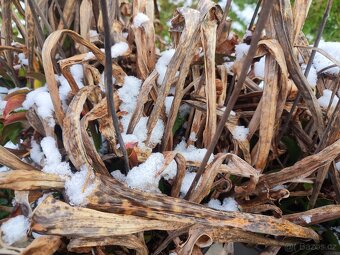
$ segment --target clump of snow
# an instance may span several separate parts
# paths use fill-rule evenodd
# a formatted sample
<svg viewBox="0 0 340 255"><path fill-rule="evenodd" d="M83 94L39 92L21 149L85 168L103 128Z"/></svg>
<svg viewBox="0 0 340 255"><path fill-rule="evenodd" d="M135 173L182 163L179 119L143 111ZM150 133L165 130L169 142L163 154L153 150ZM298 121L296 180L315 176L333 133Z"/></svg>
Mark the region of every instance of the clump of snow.
<svg viewBox="0 0 340 255"><path fill-rule="evenodd" d="M229 62L225 62L224 65L228 70L232 70L234 63L234 61L227 61Z"/></svg>
<svg viewBox="0 0 340 255"><path fill-rule="evenodd" d="M340 171L340 161L335 164L336 166L336 170Z"/></svg>
<svg viewBox="0 0 340 255"><path fill-rule="evenodd" d="M66 162L61 162L62 158L60 153L56 145L56 140L52 137L46 137L42 139L41 143L42 151L43 151L45 156L44 165L42 171L47 173L56 174L60 176L70 176L72 175L70 167L68 163Z"/></svg>
<svg viewBox="0 0 340 255"><path fill-rule="evenodd" d="M180 197L184 197L187 193L188 192L191 185L196 175L196 173L194 172L186 172L181 185L180 192Z"/></svg>
<svg viewBox="0 0 340 255"><path fill-rule="evenodd" d="M175 96L168 96L167 98L166 96L165 103L165 111L168 118L169 116L169 112L170 114L171 107L174 97Z"/></svg>
<svg viewBox="0 0 340 255"><path fill-rule="evenodd" d="M105 79L105 72L103 71L101 75L101 79L99 85L101 89L104 93L106 92ZM115 84L116 80L112 75L112 84Z"/></svg>
<svg viewBox="0 0 340 255"><path fill-rule="evenodd" d="M320 42L319 47L321 49L325 51L334 58L338 61L340 61L340 42ZM325 68L334 64L333 62L318 52L317 51L313 61L313 64L317 72L318 72ZM338 67L334 67L328 69L323 72L324 73L335 75L339 74L340 68Z"/></svg>
<svg viewBox="0 0 340 255"><path fill-rule="evenodd" d="M245 128L244 126L237 126L232 130L232 134L234 139L239 141L243 141L247 140L247 136L249 132L249 128Z"/></svg>
<svg viewBox="0 0 340 255"><path fill-rule="evenodd" d="M123 86L118 91L119 98L123 101L120 105L120 109L121 111L125 111L132 114L136 107L137 101L137 97L139 93L142 82L141 80L133 76L126 76L124 82Z"/></svg>
<svg viewBox="0 0 340 255"><path fill-rule="evenodd" d="M18 149L19 148L18 144L15 145L12 141L8 141L4 146L5 148L12 149Z"/></svg>
<svg viewBox="0 0 340 255"><path fill-rule="evenodd" d="M164 51L161 53L161 57L158 60L155 66L155 68L159 75L157 81L158 84L161 85L163 83L167 68L172 58L175 53L175 49L171 49Z"/></svg>
<svg viewBox="0 0 340 255"><path fill-rule="evenodd" d="M49 195L54 194L51 192L47 193L44 193L41 197L40 196L36 202L36 204L37 206L43 202Z"/></svg>
<svg viewBox="0 0 340 255"><path fill-rule="evenodd" d="M227 211L239 211L238 204L235 199L231 197L228 197L224 199L222 205L220 201L221 200L215 199L211 199L208 203L208 207L218 210Z"/></svg>
<svg viewBox="0 0 340 255"><path fill-rule="evenodd" d="M2 172L6 172L10 170L8 167L4 166L0 167L0 174Z"/></svg>
<svg viewBox="0 0 340 255"><path fill-rule="evenodd" d="M22 66L23 65L28 66L28 59L26 58L24 53L20 53L18 54L19 62Z"/></svg>
<svg viewBox="0 0 340 255"><path fill-rule="evenodd" d="M80 168L80 171L72 175L71 178L68 178L65 183L65 190L68 197L70 201L70 204L77 206L81 206L86 205L87 201L87 196L90 195L95 188L97 184L92 180L94 180L94 176L93 172L90 173L88 172L92 170L89 170L85 165Z"/></svg>
<svg viewBox="0 0 340 255"><path fill-rule="evenodd" d="M46 86L39 88L32 91L26 95L26 98L22 105L24 109L26 109L27 110L35 105L37 106L37 113L41 118L46 120L51 127L55 127L55 121L53 117L54 111L54 107L52 101L52 100Z"/></svg>
<svg viewBox="0 0 340 255"><path fill-rule="evenodd" d="M40 145L34 140L32 139L31 143L31 147L32 147L30 152L30 156L33 161L37 164L41 165L42 161L44 158L44 154L41 149Z"/></svg>
<svg viewBox="0 0 340 255"><path fill-rule="evenodd" d="M95 57L94 53L92 52L87 52L84 58L82 59L85 61L89 60Z"/></svg>
<svg viewBox="0 0 340 255"><path fill-rule="evenodd" d="M265 67L265 56L261 58L260 61L256 62L254 65L254 73L255 77L262 79L264 79Z"/></svg>
<svg viewBox="0 0 340 255"><path fill-rule="evenodd" d="M119 43L115 43L111 48L111 54L112 58L116 58L123 55L128 51L129 47L127 43L125 42L117 42Z"/></svg>
<svg viewBox="0 0 340 255"><path fill-rule="evenodd" d="M5 87L0 87L0 94L7 94L8 93L8 89Z"/></svg>
<svg viewBox="0 0 340 255"><path fill-rule="evenodd" d="M203 148L204 149L199 149L192 145L187 146L187 143L183 140L176 146L174 151L178 152L183 155L184 158L188 161L198 162L202 162L203 158L207 151L207 149ZM213 158L214 158L212 154L209 159L208 163L212 162Z"/></svg>
<svg viewBox="0 0 340 255"><path fill-rule="evenodd" d="M142 117L137 124L134 130L133 135L136 137L126 135L127 129L133 113L135 110L137 103L137 98L142 82L142 81L135 77L131 76L126 76L123 87L118 90L119 98L121 99L120 110L128 113L124 115L121 120L124 132L122 137L131 142L136 142L137 138L140 147L144 146L144 142L147 138L147 125L148 117ZM155 127L152 131L150 139L150 143L155 145L161 142L162 137L164 132L164 125L163 121L159 119L157 122Z"/></svg>
<svg viewBox="0 0 340 255"><path fill-rule="evenodd" d="M311 216L307 215L305 216L300 217L307 223L307 224L311 222Z"/></svg>
<svg viewBox="0 0 340 255"><path fill-rule="evenodd" d="M189 141L190 140L194 142L197 141L197 134L195 132L191 132L189 137Z"/></svg>
<svg viewBox="0 0 340 255"><path fill-rule="evenodd" d="M282 189L286 189L288 187L285 185L276 185L278 186L274 186L271 190L273 191L277 191Z"/></svg>
<svg viewBox="0 0 340 255"><path fill-rule="evenodd" d="M259 88L263 89L265 84L264 85L264 81L261 81L258 86L259 86Z"/></svg>
<svg viewBox="0 0 340 255"><path fill-rule="evenodd" d="M84 80L84 72L83 65L81 64L75 64L70 67L71 76L72 75L76 83L79 88L80 89L84 87L83 78Z"/></svg>
<svg viewBox="0 0 340 255"><path fill-rule="evenodd" d="M1 225L1 230L3 234L2 237L3 240L6 244L11 245L16 242L23 240L26 238L26 234L30 226L29 219L22 215L19 215L8 220Z"/></svg>
<svg viewBox="0 0 340 255"><path fill-rule="evenodd" d="M313 67L315 66L311 66L309 73L307 77L308 82L311 88L315 88L315 87L317 83L317 72L315 68ZM302 71L305 72L307 64L306 66L306 64L302 64L301 67Z"/></svg>
<svg viewBox="0 0 340 255"><path fill-rule="evenodd" d="M122 174L120 170L116 170L112 172L111 173L112 177L117 180L123 183L126 183L126 176L123 174Z"/></svg>
<svg viewBox="0 0 340 255"><path fill-rule="evenodd" d="M250 47L250 45L243 43L236 45L235 48L236 60L240 60L241 59L247 54Z"/></svg>
<svg viewBox="0 0 340 255"><path fill-rule="evenodd" d="M318 97L318 101L320 105L320 106L326 109L327 109L330 103L332 95L332 91L328 89L324 89L326 90L323 90L323 94L319 99ZM331 107L335 107L339 99L337 95L334 95L334 98L333 98Z"/></svg>
<svg viewBox="0 0 340 255"><path fill-rule="evenodd" d="M133 22L134 27L139 27L150 20L148 16L142 13L139 13L134 17Z"/></svg>
<svg viewBox="0 0 340 255"><path fill-rule="evenodd" d="M95 30L89 30L89 33L90 37L94 37L99 35L97 31Z"/></svg>
<svg viewBox="0 0 340 255"><path fill-rule="evenodd" d="M149 157L145 162L131 169L126 177L126 182L129 187L139 189L144 191L151 192L160 193L158 186L159 182L162 177L167 180L171 179L175 177L177 172L177 165L174 160L162 171L164 164L165 160L163 154L159 153L152 153ZM119 178L123 179L115 170L115 175Z"/></svg>
<svg viewBox="0 0 340 255"><path fill-rule="evenodd" d="M66 101L70 92L71 92L71 88L70 85L67 80L63 75L58 76L57 74L56 76L56 80L60 83L59 90L59 95L63 104L63 107L65 111L67 107ZM83 78L84 80L84 72L83 65L79 64L75 64L70 67L70 72L76 83L79 88L80 89L84 87Z"/></svg>
<svg viewBox="0 0 340 255"><path fill-rule="evenodd" d="M132 134L127 134L123 133L122 136L123 140L125 144L134 143L138 143L139 141L138 137L136 135ZM119 148L120 145L118 143L117 147Z"/></svg>

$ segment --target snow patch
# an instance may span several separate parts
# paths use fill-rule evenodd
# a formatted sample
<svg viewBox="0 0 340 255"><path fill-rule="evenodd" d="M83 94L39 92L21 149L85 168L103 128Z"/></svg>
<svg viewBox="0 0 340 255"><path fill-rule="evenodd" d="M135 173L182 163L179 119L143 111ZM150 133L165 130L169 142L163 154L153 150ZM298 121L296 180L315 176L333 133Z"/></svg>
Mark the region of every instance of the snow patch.
<svg viewBox="0 0 340 255"><path fill-rule="evenodd" d="M305 223L309 224L311 221L311 216L307 215L305 216L300 217L305 221Z"/></svg>
<svg viewBox="0 0 340 255"><path fill-rule="evenodd" d="M321 49L325 51L334 58L338 61L340 61L340 42L320 42L319 47ZM317 72L318 72L325 68L334 64L333 62L318 52L317 51L313 61L313 64ZM322 72L324 73L334 75L335 75L339 74L340 68L338 67L332 67Z"/></svg>
<svg viewBox="0 0 340 255"><path fill-rule="evenodd" d="M152 153L149 157L145 162L131 169L126 177L126 182L129 187L139 189L148 192L161 193L158 187L160 179L163 177L167 180L171 179L175 177L177 172L177 165L175 161L171 161L169 165L162 171L164 164L165 160L163 154L159 153ZM119 178L124 179L124 178L115 172L115 175Z"/></svg>
<svg viewBox="0 0 340 255"><path fill-rule="evenodd" d="M41 118L46 120L48 122L49 126L54 127L55 125L55 121L53 117L54 111L54 107L50 95L46 86L39 88L32 91L26 95L26 98L22 105L24 109L26 109L27 110L35 105L37 106L37 113Z"/></svg>
<svg viewBox="0 0 340 255"><path fill-rule="evenodd" d="M330 103L332 95L332 91L328 89L324 89L326 90L323 90L323 94L319 99L318 97L318 101L320 105L320 106L326 109L327 109ZM335 107L339 99L337 95L334 95L334 97L332 101L331 107Z"/></svg>
<svg viewBox="0 0 340 255"><path fill-rule="evenodd" d="M120 56L123 56L129 49L129 47L127 43L125 42L119 42L115 44L111 47L111 54L112 58L116 58Z"/></svg>
<svg viewBox="0 0 340 255"><path fill-rule="evenodd" d="M134 27L139 27L150 20L148 16L142 13L139 13L134 17L133 22Z"/></svg>
<svg viewBox="0 0 340 255"><path fill-rule="evenodd" d="M221 201L217 199L211 199L208 203L208 207L218 210L227 211L239 211L238 204L235 199L231 197L228 197L223 200L223 203L219 202Z"/></svg>
<svg viewBox="0 0 340 255"><path fill-rule="evenodd" d="M92 171L90 174L89 172L90 171L85 165L80 168L80 171L72 175L71 178L68 178L65 183L65 190L67 195L70 200L70 204L77 206L82 206L87 204L87 196L91 194L94 189L95 189L96 185L93 181L95 177Z"/></svg>
<svg viewBox="0 0 340 255"><path fill-rule="evenodd" d="M161 56L158 60L155 66L155 68L159 75L157 81L158 85L160 85L163 83L167 69L168 66L171 60L175 53L175 49L170 49L165 51L164 50L161 54Z"/></svg>
<svg viewBox="0 0 340 255"><path fill-rule="evenodd" d="M244 126L236 126L232 131L233 138L236 140L241 141L245 141L247 140L247 136L249 132L249 128L245 128Z"/></svg>
<svg viewBox="0 0 340 255"><path fill-rule="evenodd" d="M187 143L183 140L176 146L174 151L181 153L183 156L187 161L198 162L202 162L203 158L207 151L207 149L203 148L204 149L199 149L192 145L187 146ZM213 158L214 158L212 154L209 159L208 163L212 162Z"/></svg>
<svg viewBox="0 0 340 255"><path fill-rule="evenodd" d="M26 239L26 234L30 226L29 219L22 215L19 215L8 220L1 225L1 230L3 234L2 237L3 240L6 244L11 245L16 242L19 241Z"/></svg>

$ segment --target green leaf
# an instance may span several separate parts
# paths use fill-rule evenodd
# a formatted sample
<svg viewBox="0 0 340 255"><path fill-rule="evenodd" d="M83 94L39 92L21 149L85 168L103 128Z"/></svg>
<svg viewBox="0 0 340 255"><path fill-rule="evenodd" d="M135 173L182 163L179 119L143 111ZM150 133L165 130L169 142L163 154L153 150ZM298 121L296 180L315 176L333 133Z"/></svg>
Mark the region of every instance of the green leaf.
<svg viewBox="0 0 340 255"><path fill-rule="evenodd" d="M15 144L17 144L19 137L20 134L23 129L22 125L20 122L16 122L9 125L8 125L2 129L2 132L0 137L1 145L3 145L10 141Z"/></svg>

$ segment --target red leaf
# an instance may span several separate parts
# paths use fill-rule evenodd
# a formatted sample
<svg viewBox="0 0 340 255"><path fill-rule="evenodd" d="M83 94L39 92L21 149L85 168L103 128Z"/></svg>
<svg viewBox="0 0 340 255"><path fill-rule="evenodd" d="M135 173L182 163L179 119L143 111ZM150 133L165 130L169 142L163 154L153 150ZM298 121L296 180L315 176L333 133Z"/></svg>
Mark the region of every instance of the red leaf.
<svg viewBox="0 0 340 255"><path fill-rule="evenodd" d="M6 126L15 122L17 122L21 121L26 120L26 111L22 111L24 112L18 112L11 114L4 119L4 126Z"/></svg>
<svg viewBox="0 0 340 255"><path fill-rule="evenodd" d="M8 115L14 110L22 106L22 104L26 97L26 94L16 94L16 95L9 97L6 105L4 109L3 114L4 119L7 119Z"/></svg>

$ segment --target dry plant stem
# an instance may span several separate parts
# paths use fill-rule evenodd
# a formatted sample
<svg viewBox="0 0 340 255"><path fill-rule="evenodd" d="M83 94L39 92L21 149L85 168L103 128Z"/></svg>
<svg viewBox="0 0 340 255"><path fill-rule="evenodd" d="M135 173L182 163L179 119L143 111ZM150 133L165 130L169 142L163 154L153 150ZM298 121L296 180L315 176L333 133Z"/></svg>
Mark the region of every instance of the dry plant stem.
<svg viewBox="0 0 340 255"><path fill-rule="evenodd" d="M321 39L331 8L333 1L334 0L328 0L327 6L323 16L323 18L318 31L317 37L314 43L314 47L317 48ZM292 107L288 115L286 120L279 137L278 140L279 142L283 136L286 132L288 128L288 126L297 105L301 99L301 92L299 91L295 99ZM312 51L304 73L305 77L308 77L316 52L317 51L313 49Z"/></svg>
<svg viewBox="0 0 340 255"><path fill-rule="evenodd" d="M262 1L263 0L258 0L258 2L256 6L256 8L254 12L250 23L248 27L248 30L251 30L255 22L256 17L260 8Z"/></svg>
<svg viewBox="0 0 340 255"><path fill-rule="evenodd" d="M109 113L110 113L116 133L117 137L124 159L124 163L126 172L130 171L128 156L124 142L120 132L119 123L114 106L113 86L112 81L112 68L109 68L112 66L111 49L111 44L110 27L108 21L108 15L106 2L105 0L101 0L101 8L103 16L104 33L105 47L105 76L106 88L107 94L106 94Z"/></svg>
<svg viewBox="0 0 340 255"><path fill-rule="evenodd" d="M199 180L204 171L208 161L220 137L231 111L237 100L239 93L240 93L247 74L247 72L254 56L255 56L258 42L260 39L262 31L269 17L273 1L266 0L263 5L261 13L259 18L257 24L251 43L248 53L244 60L240 76L238 79L236 86L229 100L223 115L219 123L215 134L209 146L200 166L194 179L185 197L186 198L190 197L192 192L196 187Z"/></svg>
<svg viewBox="0 0 340 255"><path fill-rule="evenodd" d="M317 151L328 145L332 142L339 137L340 121L340 102L339 100L333 112L333 114L328 124L321 141L317 149ZM310 208L314 208L317 199L321 189L322 185L327 174L331 163L330 161L329 163L318 170L317 177L314 184L313 189L312 195L309 202L309 206Z"/></svg>

